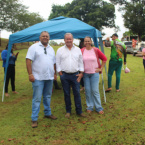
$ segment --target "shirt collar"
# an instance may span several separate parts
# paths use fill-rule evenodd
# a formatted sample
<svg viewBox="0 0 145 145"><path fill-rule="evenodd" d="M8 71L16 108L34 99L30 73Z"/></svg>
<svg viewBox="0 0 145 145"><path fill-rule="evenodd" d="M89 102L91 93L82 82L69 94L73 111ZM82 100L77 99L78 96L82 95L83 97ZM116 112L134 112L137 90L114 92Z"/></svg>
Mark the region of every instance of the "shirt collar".
<svg viewBox="0 0 145 145"><path fill-rule="evenodd" d="M38 45L44 47L44 45L40 42L42 41L37 42L40 44ZM46 48L50 47L49 43Z"/></svg>
<svg viewBox="0 0 145 145"><path fill-rule="evenodd" d="M72 48L74 48L76 46L73 44ZM69 48L65 45L67 44L64 45L65 47L66 48L68 49Z"/></svg>

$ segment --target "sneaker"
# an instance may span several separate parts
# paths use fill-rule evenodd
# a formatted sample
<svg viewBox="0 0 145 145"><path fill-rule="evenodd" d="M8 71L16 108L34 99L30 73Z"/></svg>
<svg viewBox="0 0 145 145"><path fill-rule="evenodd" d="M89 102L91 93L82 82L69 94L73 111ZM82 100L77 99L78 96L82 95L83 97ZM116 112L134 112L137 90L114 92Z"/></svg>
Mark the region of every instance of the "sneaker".
<svg viewBox="0 0 145 145"><path fill-rule="evenodd" d="M49 116L44 116L45 118L49 118L53 120L56 120L58 118L52 115Z"/></svg>
<svg viewBox="0 0 145 145"><path fill-rule="evenodd" d="M32 126L31 124L32 128L36 128L38 126L38 122L36 121L32 121Z"/></svg>

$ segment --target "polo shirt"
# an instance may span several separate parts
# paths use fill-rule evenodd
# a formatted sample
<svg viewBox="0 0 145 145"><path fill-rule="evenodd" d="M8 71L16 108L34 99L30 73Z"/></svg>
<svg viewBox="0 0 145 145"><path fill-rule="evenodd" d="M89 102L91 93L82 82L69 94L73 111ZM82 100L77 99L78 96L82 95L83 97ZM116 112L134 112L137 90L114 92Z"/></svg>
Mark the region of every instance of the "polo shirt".
<svg viewBox="0 0 145 145"><path fill-rule="evenodd" d="M29 47L26 57L26 59L30 59L32 62L32 73L35 79L38 80L53 80L54 78L54 64L56 63L55 60L55 53L53 48L48 44L47 47L44 47L42 43L41 42L37 42L39 43L36 43ZM47 48L46 49L47 54L45 54L45 52L44 48Z"/></svg>

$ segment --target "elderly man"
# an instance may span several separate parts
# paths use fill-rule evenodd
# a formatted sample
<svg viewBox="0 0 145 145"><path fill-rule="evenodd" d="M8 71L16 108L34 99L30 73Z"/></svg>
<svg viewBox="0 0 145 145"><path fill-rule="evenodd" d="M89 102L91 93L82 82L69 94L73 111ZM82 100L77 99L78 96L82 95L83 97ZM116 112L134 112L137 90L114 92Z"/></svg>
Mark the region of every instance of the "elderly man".
<svg viewBox="0 0 145 145"><path fill-rule="evenodd" d="M125 44L118 39L118 35L116 33L114 34L113 34L111 38L112 38L112 40L110 43L109 40L109 38L106 39L108 42L105 43L106 48L107 47L111 47L111 54L110 58L111 56L109 63L108 78L108 89L104 92L110 92L112 89L112 77L114 70L116 73L116 92L119 92L120 91L119 86L120 82L120 78L122 65L122 56L124 53L124 64L126 64L126 48Z"/></svg>
<svg viewBox="0 0 145 145"><path fill-rule="evenodd" d="M55 57L55 53L52 47L48 44L49 40L50 37L48 32L47 31L43 31L40 35L40 42L33 44L28 50L26 57L26 64L29 77L29 81L32 82L33 91L32 108L32 117L31 115L32 121L32 127L34 128L38 126L38 122L37 122L40 109L41 98L43 94L43 96L44 114L46 118L54 119L58 119L56 117L51 114L51 110L50 106L52 91L54 76L56 79L56 70Z"/></svg>
<svg viewBox="0 0 145 145"><path fill-rule="evenodd" d="M65 45L61 47L57 50L56 59L56 64L57 70L60 76L61 81L64 92L64 96L66 108L66 113L65 117L68 118L70 117L71 111L71 105L70 90L71 86L73 91L75 104L76 109L76 113L80 116L85 117L85 116L82 112L81 100L80 93L80 83L79 83L83 75L84 68L83 64L82 55L80 48L79 48L74 45L73 44L73 35L70 33L66 33L64 37Z"/></svg>

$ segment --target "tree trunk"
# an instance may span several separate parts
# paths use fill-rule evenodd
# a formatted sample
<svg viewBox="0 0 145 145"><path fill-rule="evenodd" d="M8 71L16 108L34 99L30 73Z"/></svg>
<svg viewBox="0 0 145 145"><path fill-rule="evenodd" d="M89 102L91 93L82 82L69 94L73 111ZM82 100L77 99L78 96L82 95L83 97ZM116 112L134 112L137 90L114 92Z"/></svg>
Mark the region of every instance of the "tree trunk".
<svg viewBox="0 0 145 145"><path fill-rule="evenodd" d="M141 42L141 36L143 35L139 34L138 35L138 42Z"/></svg>

